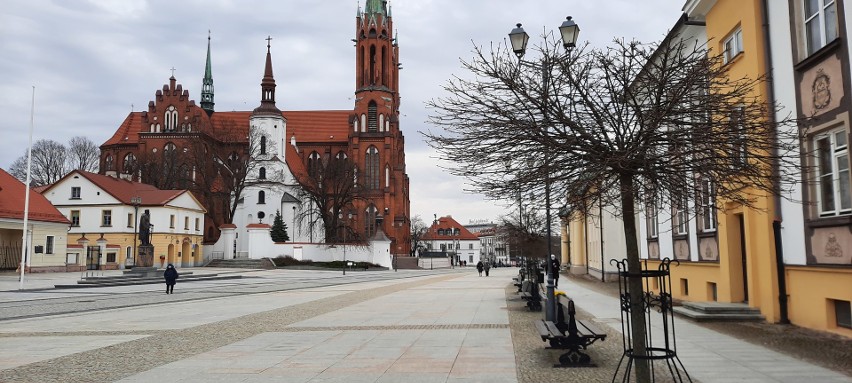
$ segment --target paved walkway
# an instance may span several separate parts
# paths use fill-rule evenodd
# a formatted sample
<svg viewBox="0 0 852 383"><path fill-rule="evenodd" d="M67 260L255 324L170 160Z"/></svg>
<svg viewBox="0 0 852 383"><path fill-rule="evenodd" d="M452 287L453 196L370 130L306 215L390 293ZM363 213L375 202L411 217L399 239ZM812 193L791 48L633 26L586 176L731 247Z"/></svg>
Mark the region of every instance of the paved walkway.
<svg viewBox="0 0 852 383"><path fill-rule="evenodd" d="M519 352L517 331L534 331L530 323L510 323L510 310L518 303L507 299L506 288L517 268L493 269L490 277L479 277L471 270L412 271L340 274L315 271L247 271L243 280L179 283L173 295L162 294L161 287L148 285L72 290L17 291L17 279L0 274L0 381L5 382L505 382L518 382L522 370L530 367ZM692 377L699 382L852 382L847 377L679 320L676 324L680 357ZM568 290L579 308L601 323L620 330L616 299L582 287L563 277L560 288ZM56 300L82 307L80 312L15 319L16 312L44 313L43 305L53 306ZM49 287L58 278L65 284L80 277L75 275L33 275L25 283ZM547 377L535 381L570 381L573 371L594 369L546 369ZM139 299L140 305L113 309L86 310L86 306L119 299L132 303ZM554 352L539 342L535 352L547 355ZM611 378L611 372L598 368L595 376ZM620 339L611 339L605 346L620 347ZM603 378L587 378L582 381L609 381ZM160 303L150 303L151 296L159 297Z"/></svg>

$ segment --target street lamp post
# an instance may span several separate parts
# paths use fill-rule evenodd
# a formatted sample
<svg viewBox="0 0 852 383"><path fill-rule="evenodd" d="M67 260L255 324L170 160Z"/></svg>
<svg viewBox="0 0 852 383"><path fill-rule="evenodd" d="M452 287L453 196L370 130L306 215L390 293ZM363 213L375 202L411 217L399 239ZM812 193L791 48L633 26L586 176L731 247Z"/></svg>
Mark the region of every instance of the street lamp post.
<svg viewBox="0 0 852 383"><path fill-rule="evenodd" d="M137 254L138 250L137 246L138 228L138 209L142 201L141 197L131 197L131 203L134 208L134 242L132 258L133 258L133 266L136 267L136 260L138 259ZM124 262L127 263L127 261Z"/></svg>
<svg viewBox="0 0 852 383"><path fill-rule="evenodd" d="M554 275L558 270L554 270L550 257L552 246L550 204L550 155L545 154L545 198L546 220L547 250L546 258L547 272L546 299L547 299L546 318L549 322L556 319ZM519 22L509 34L509 38L513 51L518 57L519 65L525 65L542 71L542 111L544 115L543 122L547 121L546 111L547 91L549 87L549 79L553 64L553 62L546 54L541 64L523 60L529 39L529 35L522 28ZM564 48L568 51L575 47L579 31L578 26L569 15L559 28Z"/></svg>
<svg viewBox="0 0 852 383"><path fill-rule="evenodd" d="M341 274L345 275L346 273L347 262L346 259L346 248L348 227L349 222L351 222L353 215L351 211L347 213L347 222L346 220L347 225L344 225L343 230L343 237L344 235L343 242L343 273Z"/></svg>

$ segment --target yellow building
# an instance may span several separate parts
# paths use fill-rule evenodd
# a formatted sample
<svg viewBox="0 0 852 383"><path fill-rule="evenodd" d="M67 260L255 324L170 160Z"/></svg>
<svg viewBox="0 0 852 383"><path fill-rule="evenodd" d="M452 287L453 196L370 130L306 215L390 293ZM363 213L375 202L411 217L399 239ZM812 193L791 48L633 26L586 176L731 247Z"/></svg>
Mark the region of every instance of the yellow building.
<svg viewBox="0 0 852 383"><path fill-rule="evenodd" d="M675 299L697 302L743 303L758 310L769 323L787 323L852 337L852 181L848 149L852 108L844 94L850 89L850 46L844 34L844 21L852 18L852 9L841 8L836 1L687 0L684 6L685 15L672 32L705 43L712 54L722 54L731 78L756 78L769 74L771 81L754 91L753 97L782 106L779 119L788 114L800 118L804 140L790 144L800 145L801 162L805 167L797 184L782 185L780 196L743 189L755 197L752 208L713 198L709 202L719 208L718 212L697 210L694 219L675 210L648 209L637 219L640 224L639 247L650 268L655 268L661 258L677 259L680 265L671 268L672 293ZM581 217L568 223L569 240L563 248L570 256L574 274L590 269L600 241L610 254L625 251L603 241L588 222L608 223L605 217Z"/></svg>

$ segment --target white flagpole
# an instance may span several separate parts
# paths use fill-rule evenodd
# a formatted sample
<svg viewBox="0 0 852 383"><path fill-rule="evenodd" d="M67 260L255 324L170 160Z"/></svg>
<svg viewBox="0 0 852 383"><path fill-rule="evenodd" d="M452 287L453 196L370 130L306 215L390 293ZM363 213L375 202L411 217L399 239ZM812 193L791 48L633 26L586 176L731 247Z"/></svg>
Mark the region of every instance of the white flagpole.
<svg viewBox="0 0 852 383"><path fill-rule="evenodd" d="M27 173L25 187L25 201L23 222L22 249L20 272L20 285L19 289L23 290L24 284L24 278L28 252L29 248L28 243L28 224L29 202L31 175L31 161L32 141L34 125L34 102L35 86L33 86L32 93L30 126L28 151L27 160Z"/></svg>

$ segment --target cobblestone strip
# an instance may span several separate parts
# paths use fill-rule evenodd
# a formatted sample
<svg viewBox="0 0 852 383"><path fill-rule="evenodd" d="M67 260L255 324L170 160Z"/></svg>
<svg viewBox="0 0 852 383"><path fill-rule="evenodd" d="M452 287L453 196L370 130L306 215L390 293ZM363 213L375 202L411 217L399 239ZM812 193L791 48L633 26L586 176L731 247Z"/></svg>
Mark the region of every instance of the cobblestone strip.
<svg viewBox="0 0 852 383"><path fill-rule="evenodd" d="M145 338L0 371L0 382L37 382L41 383L66 382L113 382L163 365L222 347L262 333L293 331L285 326L398 291L461 277L461 274L441 276L349 293L305 303L200 326L188 329L162 331ZM91 334L72 332L66 335Z"/></svg>
<svg viewBox="0 0 852 383"><path fill-rule="evenodd" d="M602 325L598 326L607 333L607 339L593 344L585 351L598 367L572 368L553 368L559 364L558 357L565 351L553 349L546 349L547 343L542 341L533 324L535 320L541 320L544 316L543 312L530 312L526 306L526 302L519 297L515 286L509 284L505 291L511 332L516 361L518 383L564 382L611 382L622 353L621 334L607 326ZM587 320L591 316L577 307L577 318Z"/></svg>

